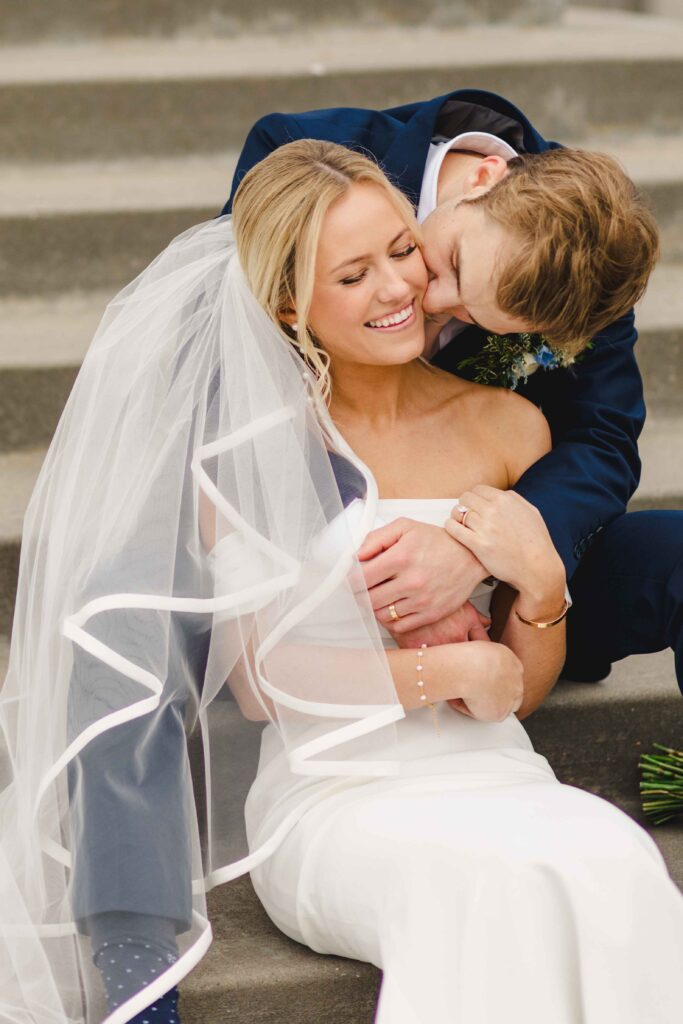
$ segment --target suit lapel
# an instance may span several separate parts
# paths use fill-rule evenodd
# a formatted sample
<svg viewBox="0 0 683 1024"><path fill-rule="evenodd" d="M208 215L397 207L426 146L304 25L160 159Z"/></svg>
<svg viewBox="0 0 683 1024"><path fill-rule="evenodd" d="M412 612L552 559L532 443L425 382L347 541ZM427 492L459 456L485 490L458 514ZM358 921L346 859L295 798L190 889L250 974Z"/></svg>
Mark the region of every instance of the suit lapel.
<svg viewBox="0 0 683 1024"><path fill-rule="evenodd" d="M474 371L469 368L460 369L458 365L462 360L478 353L485 339L483 332L475 326L470 326L455 337L430 360L433 365L466 379L472 379Z"/></svg>

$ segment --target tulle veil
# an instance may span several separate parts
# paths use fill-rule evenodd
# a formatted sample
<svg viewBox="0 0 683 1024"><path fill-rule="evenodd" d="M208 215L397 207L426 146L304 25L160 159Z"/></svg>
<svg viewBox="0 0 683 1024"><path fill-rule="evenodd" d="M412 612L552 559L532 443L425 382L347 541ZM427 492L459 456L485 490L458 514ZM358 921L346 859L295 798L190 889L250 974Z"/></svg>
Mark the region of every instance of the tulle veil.
<svg viewBox="0 0 683 1024"><path fill-rule="evenodd" d="M195 967L212 939L204 893L244 873L269 855L306 807L265 819L259 806L264 796L252 787L259 759L285 758L288 778L327 780L332 788L350 777L392 774L392 724L402 716L362 578L354 571L356 547L374 520L377 496L373 479L334 429L301 360L249 292L235 249L230 217L222 217L184 232L108 305L49 449L25 518L8 675L0 695L0 1019L15 1024L75 1024L82 1021L124 1024ZM107 1017L102 984L92 961L86 922L92 914L115 910L160 913L175 920L179 959L151 984L140 981L132 998ZM355 623L353 650L336 643L333 625L340 616ZM269 788L268 807L278 806L278 793ZM353 497L354 516L342 513Z"/></svg>

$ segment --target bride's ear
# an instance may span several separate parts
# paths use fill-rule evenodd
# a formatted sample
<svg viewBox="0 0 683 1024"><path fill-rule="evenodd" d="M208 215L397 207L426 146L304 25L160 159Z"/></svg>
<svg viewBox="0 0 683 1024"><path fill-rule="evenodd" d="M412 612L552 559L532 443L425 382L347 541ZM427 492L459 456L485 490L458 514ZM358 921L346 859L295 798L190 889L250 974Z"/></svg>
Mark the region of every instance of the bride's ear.
<svg viewBox="0 0 683 1024"><path fill-rule="evenodd" d="M288 309L279 312L278 316L281 324L287 327L296 335L298 328L296 310Z"/></svg>

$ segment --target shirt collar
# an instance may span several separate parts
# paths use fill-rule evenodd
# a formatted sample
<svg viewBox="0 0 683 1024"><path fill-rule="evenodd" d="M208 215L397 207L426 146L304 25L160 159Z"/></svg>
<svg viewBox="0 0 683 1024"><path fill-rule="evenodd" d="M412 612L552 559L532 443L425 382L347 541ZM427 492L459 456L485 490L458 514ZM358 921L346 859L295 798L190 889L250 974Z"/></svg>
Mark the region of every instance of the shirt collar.
<svg viewBox="0 0 683 1024"><path fill-rule="evenodd" d="M453 150L471 150L484 155L501 155L507 162L518 155L512 146L496 136L485 132L466 132L458 135L449 141L431 143L429 150L424 171L417 215L418 222L422 223L433 211L437 204L437 188L440 169L447 153Z"/></svg>

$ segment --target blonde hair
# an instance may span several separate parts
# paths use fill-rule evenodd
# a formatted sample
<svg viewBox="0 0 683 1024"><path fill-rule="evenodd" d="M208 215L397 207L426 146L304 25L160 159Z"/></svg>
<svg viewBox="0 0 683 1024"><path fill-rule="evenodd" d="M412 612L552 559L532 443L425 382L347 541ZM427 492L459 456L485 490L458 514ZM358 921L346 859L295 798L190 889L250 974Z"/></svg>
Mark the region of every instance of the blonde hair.
<svg viewBox="0 0 683 1024"><path fill-rule="evenodd" d="M485 193L467 202L478 205L515 237L515 251L502 270L497 287L496 303L505 312L528 323L533 330L542 331L551 342L573 355L601 331L627 312L642 295L659 254L659 234L655 218L629 177L615 160L601 153L561 148L538 154L526 154L509 161L509 173Z"/></svg>
<svg viewBox="0 0 683 1024"><path fill-rule="evenodd" d="M324 218L331 205L357 183L373 183L383 190L408 226L418 233L413 207L403 194L391 184L377 164L363 155L331 142L303 139L280 147L251 169L240 183L233 201L233 224L238 254L249 285L256 298L314 373L324 400L329 398L331 388L330 357L311 331L308 320L314 289L316 255ZM295 312L297 324L296 332L284 321L283 316Z"/></svg>

